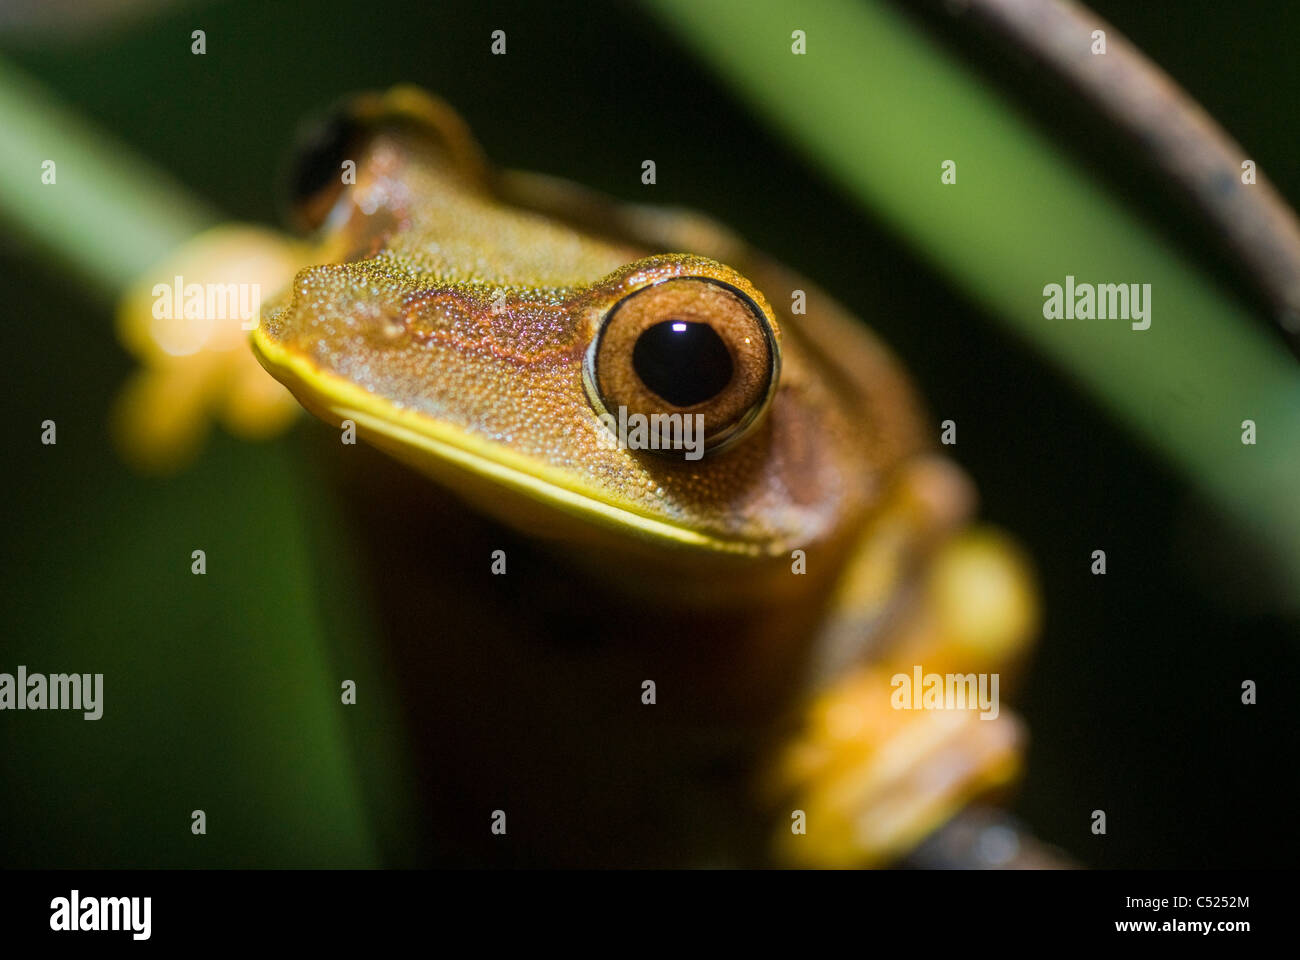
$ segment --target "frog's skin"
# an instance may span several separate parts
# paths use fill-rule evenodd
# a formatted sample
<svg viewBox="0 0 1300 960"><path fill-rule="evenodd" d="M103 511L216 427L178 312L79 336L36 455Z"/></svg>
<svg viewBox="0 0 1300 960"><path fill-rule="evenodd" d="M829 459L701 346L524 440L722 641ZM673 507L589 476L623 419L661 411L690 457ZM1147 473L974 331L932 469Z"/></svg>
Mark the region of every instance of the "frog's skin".
<svg viewBox="0 0 1300 960"><path fill-rule="evenodd" d="M330 165L355 161L355 185L328 180L298 207L317 235L316 266L304 268L251 337L256 356L308 409L330 424L354 423L358 437L438 482L397 493L402 478L368 464L362 472L387 493L353 494L363 529L397 529L375 546L376 584L411 707L412 728L429 765L430 816L443 825L429 855L441 862L880 865L900 856L977 794L1010 781L1018 769L1019 723L1005 706L989 721L968 712L890 710L894 673L997 671L1006 667L1033 631L1033 601L1013 551L989 533L958 533L974 499L961 473L927 449L933 433L900 366L865 328L822 293L698 215L616 204L546 176L492 173L459 118L440 102L408 87L353 100L354 130ZM775 382L755 395L756 420L731 443L694 460L613 445L583 372L590 349L615 304L675 277L730 292L773 337ZM500 807L509 815L509 843L488 833L489 813ZM763 379L731 345L737 378ZM490 550L506 549L507 574L492 575ZM707 323L713 300L685 301ZM361 447L339 447L356 474ZM655 704L643 704L643 681L655 681ZM796 289L806 297L806 313L791 313ZM441 490L477 508L465 514Z"/></svg>

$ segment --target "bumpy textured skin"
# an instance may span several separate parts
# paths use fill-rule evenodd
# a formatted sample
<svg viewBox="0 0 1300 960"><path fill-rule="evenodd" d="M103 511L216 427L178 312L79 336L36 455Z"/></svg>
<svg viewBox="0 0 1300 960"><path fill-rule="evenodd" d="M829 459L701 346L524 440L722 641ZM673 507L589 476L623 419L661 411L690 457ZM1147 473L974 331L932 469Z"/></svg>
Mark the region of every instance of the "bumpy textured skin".
<svg viewBox="0 0 1300 960"><path fill-rule="evenodd" d="M252 337L259 360L326 422L354 421L359 435L535 542L560 548L565 564L535 563L524 549L525 578L487 584L449 549L483 535L424 491L412 508L396 495L356 497L368 534L397 517L403 530L376 543L376 579L428 769L431 823L475 817L505 795L531 826L514 847L441 835L437 862L609 865L772 862L825 866L878 865L906 851L977 793L1009 782L1018 767L1019 724L1007 710L999 720L890 710L889 674L920 662L990 670L1014 661L1034 618L1022 571L999 542L957 550L937 594L923 572L973 509L970 487L951 464L927 454L919 406L903 371L868 330L815 288L696 214L619 204L542 175L489 173L458 117L420 91L402 88L360 101L372 132L356 149L357 182L330 200L313 267L304 268ZM732 447L697 462L678 461L614 446L583 389L582 361L605 311L635 289L676 275L719 279L755 301L779 332L781 379L764 419ZM634 694L649 676L668 694L648 714ZM812 817L807 835L788 830L792 808ZM790 313L794 290L804 291L807 313Z"/></svg>
<svg viewBox="0 0 1300 960"><path fill-rule="evenodd" d="M301 271L286 303L268 313L255 341L267 365L316 409L330 377L352 384L387 405L506 452L522 469L604 504L709 537L704 551L769 557L833 543L856 524L878 495L881 478L918 444L912 395L888 358L862 329L823 316L836 310L824 297L809 291L808 317L788 314L793 287L756 288L745 274L754 255L736 248L742 263L725 265L699 253L659 252L644 240L612 241L555 218L527 212L494 196L457 121L427 107L418 113L427 124L381 126L357 159L358 178L336 209L325 256L342 261ZM701 462L683 462L615 448L587 399L582 383L582 358L605 311L629 292L672 275L723 279L762 305L781 332L783 364L778 392L763 423L735 447ZM276 362L286 354L302 359L322 378L303 384Z"/></svg>

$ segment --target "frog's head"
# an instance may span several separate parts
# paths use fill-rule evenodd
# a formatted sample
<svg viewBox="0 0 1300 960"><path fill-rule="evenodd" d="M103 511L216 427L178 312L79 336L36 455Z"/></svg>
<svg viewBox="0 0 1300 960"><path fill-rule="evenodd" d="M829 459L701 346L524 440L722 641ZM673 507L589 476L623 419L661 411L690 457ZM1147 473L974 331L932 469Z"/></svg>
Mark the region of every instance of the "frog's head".
<svg viewBox="0 0 1300 960"><path fill-rule="evenodd" d="M331 423L353 422L358 435L424 471L488 512L528 532L615 550L618 559L662 560L675 568L699 559L734 565L834 543L869 503L879 471L879 422L863 428L873 398L862 396L837 353L854 343L816 343L788 313L780 322L766 296L740 272L713 259L615 240L503 203L493 192L472 142L450 110L421 94L403 90L365 101L369 127L337 127L308 166L345 172L355 162L355 183L318 182L299 207L321 231L326 264L305 269L252 336L261 363L315 413Z"/></svg>

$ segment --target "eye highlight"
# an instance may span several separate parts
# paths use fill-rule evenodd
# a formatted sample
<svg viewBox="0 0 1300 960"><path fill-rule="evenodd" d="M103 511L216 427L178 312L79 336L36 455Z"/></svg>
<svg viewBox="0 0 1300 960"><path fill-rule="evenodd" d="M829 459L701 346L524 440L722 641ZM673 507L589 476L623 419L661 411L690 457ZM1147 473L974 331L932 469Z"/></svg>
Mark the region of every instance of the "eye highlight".
<svg viewBox="0 0 1300 960"><path fill-rule="evenodd" d="M632 354L633 369L647 388L673 405L684 407L704 402L718 395L731 381L735 369L728 348L709 323L671 319L649 326L637 337Z"/></svg>
<svg viewBox="0 0 1300 960"><path fill-rule="evenodd" d="M589 396L597 411L617 415L621 407L629 415L697 414L702 418L705 451L713 452L735 441L759 420L774 392L780 363L775 330L761 308L742 292L720 281L701 277L677 277L635 291L609 309L587 355L583 373Z"/></svg>

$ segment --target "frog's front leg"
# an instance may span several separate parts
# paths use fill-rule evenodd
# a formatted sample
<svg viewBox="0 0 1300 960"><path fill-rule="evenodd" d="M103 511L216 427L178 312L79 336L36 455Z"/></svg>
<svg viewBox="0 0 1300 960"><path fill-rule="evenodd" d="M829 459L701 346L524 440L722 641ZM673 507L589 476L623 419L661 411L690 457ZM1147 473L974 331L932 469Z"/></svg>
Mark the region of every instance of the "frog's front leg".
<svg viewBox="0 0 1300 960"><path fill-rule="evenodd" d="M973 496L963 476L947 460L925 458L909 464L865 529L842 578L823 636L816 689L766 773L765 793L777 803L775 854L780 862L797 866L834 867L883 866L899 858L978 796L1009 784L1020 773L1024 724L998 701L1008 672L1014 670L1036 629L1037 605L1028 568L1010 541L988 529L959 527L973 506Z"/></svg>

